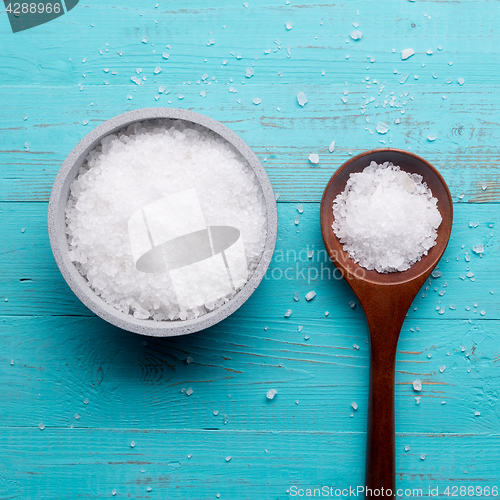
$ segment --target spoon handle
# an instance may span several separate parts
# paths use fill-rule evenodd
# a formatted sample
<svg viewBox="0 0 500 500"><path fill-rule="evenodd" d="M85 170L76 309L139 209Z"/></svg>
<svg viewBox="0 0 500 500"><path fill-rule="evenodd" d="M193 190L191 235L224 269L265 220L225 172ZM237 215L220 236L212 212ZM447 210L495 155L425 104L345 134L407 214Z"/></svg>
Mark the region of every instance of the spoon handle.
<svg viewBox="0 0 500 500"><path fill-rule="evenodd" d="M395 472L395 430L394 397L395 364L396 350L387 350L372 345L371 353L367 444L366 481L366 498L394 498L396 485ZM374 494L373 490L380 490Z"/></svg>
<svg viewBox="0 0 500 500"><path fill-rule="evenodd" d="M395 365L398 340L406 314L416 293L421 285L422 277L410 284L396 285L369 293L363 297L366 316L370 333L370 376L367 443L366 498L395 498L396 490L395 467L395 413L394 406L395 384ZM368 489L381 491L370 493Z"/></svg>

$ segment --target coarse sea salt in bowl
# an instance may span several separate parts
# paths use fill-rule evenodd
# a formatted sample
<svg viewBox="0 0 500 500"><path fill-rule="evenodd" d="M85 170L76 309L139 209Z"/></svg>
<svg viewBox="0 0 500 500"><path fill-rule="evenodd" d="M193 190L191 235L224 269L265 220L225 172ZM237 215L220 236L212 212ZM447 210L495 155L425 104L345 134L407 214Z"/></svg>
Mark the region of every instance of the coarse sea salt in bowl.
<svg viewBox="0 0 500 500"><path fill-rule="evenodd" d="M56 262L68 285L85 305L104 320L123 329L148 336L173 336L191 333L210 327L230 315L246 301L260 283L272 258L277 236L277 211L275 197L267 174L253 151L239 136L217 121L195 112L168 108L148 108L125 113L103 123L83 138L68 156L56 177L49 202L48 225L51 246Z"/></svg>

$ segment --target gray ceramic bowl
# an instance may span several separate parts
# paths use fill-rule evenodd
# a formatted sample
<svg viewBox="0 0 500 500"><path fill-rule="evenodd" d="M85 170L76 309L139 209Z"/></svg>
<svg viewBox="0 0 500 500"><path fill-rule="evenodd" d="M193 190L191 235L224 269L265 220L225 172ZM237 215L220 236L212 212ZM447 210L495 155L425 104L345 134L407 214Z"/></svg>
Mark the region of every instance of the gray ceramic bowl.
<svg viewBox="0 0 500 500"><path fill-rule="evenodd" d="M50 198L48 210L48 229L52 251L61 273L72 290L87 307L106 321L123 329L145 335L163 337L192 333L209 327L223 320L241 306L255 290L265 275L273 254L277 235L277 208L274 193L268 177L258 158L251 149L239 136L217 121L195 112L180 109L166 108L146 108L125 113L103 123L84 137L70 153L59 171L54 183ZM69 195L69 187L89 153L98 145L105 136L119 131L136 122L159 118L178 119L203 126L221 136L236 148L246 160L255 173L260 183L265 199L267 214L267 237L264 251L260 261L249 280L237 294L222 306L196 319L169 321L142 320L121 312L109 305L90 288L87 281L79 272L70 259L66 232L65 211Z"/></svg>

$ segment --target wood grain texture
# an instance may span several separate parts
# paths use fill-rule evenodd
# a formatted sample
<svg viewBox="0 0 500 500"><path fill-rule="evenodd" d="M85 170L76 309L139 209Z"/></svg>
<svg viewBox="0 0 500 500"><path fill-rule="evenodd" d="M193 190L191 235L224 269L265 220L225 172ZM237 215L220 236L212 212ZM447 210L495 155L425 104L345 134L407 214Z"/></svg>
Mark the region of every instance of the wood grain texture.
<svg viewBox="0 0 500 500"><path fill-rule="evenodd" d="M409 149L431 162L447 180L456 206L452 238L440 265L443 276L428 283L415 300L401 332L396 363L396 461L398 488L439 488L441 496L447 486L500 486L499 409L500 256L498 235L500 191L499 4L491 1L351 1L336 3L248 0L248 6L226 0L210 4L202 0L124 3L82 0L70 13L39 27L12 35L5 11L0 12L0 302L0 499L111 498L148 498L191 499L280 500L291 498L290 488L347 487L363 484L369 355L365 319L361 307L349 308L353 294L344 282L331 277L333 268L324 255L319 222L319 200L331 173L354 154L383 145ZM46 223L47 203L54 178L67 154L85 134L104 121L122 112L149 106L181 107L201 112L226 124L251 146L264 164L279 199L279 238L271 267L255 294L231 317L205 332L172 339L149 339L119 330L96 317L79 302L62 279L50 251ZM364 36L356 43L348 36L357 22ZM402 62L401 50L412 46L417 54ZM306 92L308 103L301 108L295 99L298 91ZM375 132L379 120L391 127L385 136ZM298 202L305 204L299 226L294 225ZM311 152L319 153L320 163L314 167L307 159ZM424 383L421 393L413 391L412 382L418 378ZM476 244L486 245L482 257L471 252ZM264 396L271 387L279 392L271 402ZM309 303L303 297L313 288L318 296ZM189 397L180 391L190 386L195 392ZM244 76L248 66L256 72L250 79ZM145 77L138 86L131 76ZM335 152L327 151L335 139Z"/></svg>

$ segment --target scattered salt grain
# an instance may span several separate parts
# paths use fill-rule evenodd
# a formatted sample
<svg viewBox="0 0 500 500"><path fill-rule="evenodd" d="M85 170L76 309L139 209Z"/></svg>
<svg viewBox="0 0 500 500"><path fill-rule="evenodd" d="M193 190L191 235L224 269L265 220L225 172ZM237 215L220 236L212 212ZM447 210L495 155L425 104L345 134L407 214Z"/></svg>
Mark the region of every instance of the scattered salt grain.
<svg viewBox="0 0 500 500"><path fill-rule="evenodd" d="M289 22L289 21L285 23L286 28L287 30L291 30L293 26L292 23L293 22Z"/></svg>
<svg viewBox="0 0 500 500"><path fill-rule="evenodd" d="M303 213L304 209L303 205L301 204L300 203L297 207L298 212L301 214Z"/></svg>
<svg viewBox="0 0 500 500"><path fill-rule="evenodd" d="M426 454L423 454L420 456L421 460L425 460L426 458Z"/></svg>
<svg viewBox="0 0 500 500"><path fill-rule="evenodd" d="M315 291L311 291L307 293L305 297L306 301L310 301L316 296L316 292Z"/></svg>
<svg viewBox="0 0 500 500"><path fill-rule="evenodd" d="M318 164L319 162L319 155L315 153L311 153L309 156L309 161L313 164Z"/></svg>
<svg viewBox="0 0 500 500"><path fill-rule="evenodd" d="M405 449L406 452L410 451L411 447L409 445L405 445L404 449Z"/></svg>
<svg viewBox="0 0 500 500"><path fill-rule="evenodd" d="M484 245L480 244L481 245L477 245L473 246L473 252L477 254L481 254L484 253Z"/></svg>
<svg viewBox="0 0 500 500"><path fill-rule="evenodd" d="M477 411L473 414L476 416L480 416L481 415L479 411Z"/></svg>
<svg viewBox="0 0 500 500"><path fill-rule="evenodd" d="M439 371L442 373L446 370L446 366L445 365L441 365L443 366L439 367Z"/></svg>
<svg viewBox="0 0 500 500"><path fill-rule="evenodd" d="M89 403L89 399L87 398L85 398L83 402L84 402L85 406L86 405Z"/></svg>
<svg viewBox="0 0 500 500"><path fill-rule="evenodd" d="M254 75L254 71L253 68L249 67L248 67L245 72L245 74L246 78L250 78Z"/></svg>
<svg viewBox="0 0 500 500"><path fill-rule="evenodd" d="M136 444L135 441L133 441L130 443L130 447L133 448L134 448Z"/></svg>
<svg viewBox="0 0 500 500"><path fill-rule="evenodd" d="M351 403L352 408L356 411L358 407L357 403L356 402L352 402L354 403Z"/></svg>
<svg viewBox="0 0 500 500"><path fill-rule="evenodd" d="M421 391L422 387L422 382L418 379L413 382L413 389L418 392Z"/></svg>
<svg viewBox="0 0 500 500"><path fill-rule="evenodd" d="M272 389L268 391L266 395L267 399L272 400L275 396L277 394L277 390L273 389Z"/></svg>
<svg viewBox="0 0 500 500"><path fill-rule="evenodd" d="M193 390L190 386L186 391L186 395L188 396L192 395L194 391Z"/></svg>
<svg viewBox="0 0 500 500"><path fill-rule="evenodd" d="M335 141L332 141L329 147L329 152L333 152L335 149Z"/></svg>
<svg viewBox="0 0 500 500"><path fill-rule="evenodd" d="M231 456L227 456L225 460L227 462L231 461L232 457Z"/></svg>
<svg viewBox="0 0 500 500"><path fill-rule="evenodd" d="M355 344L353 344L353 347L355 350L359 350L360 349L359 345Z"/></svg>
<svg viewBox="0 0 500 500"><path fill-rule="evenodd" d="M261 98L260 98L256 97L258 98L254 98L252 102L256 105L260 104L262 102Z"/></svg>
<svg viewBox="0 0 500 500"><path fill-rule="evenodd" d="M362 38L363 35L361 31L359 30L355 30L350 33L350 37L354 40L358 40Z"/></svg>
<svg viewBox="0 0 500 500"><path fill-rule="evenodd" d="M298 91L297 98L298 104L303 107L308 101L304 92L300 91L299 93Z"/></svg>
<svg viewBox="0 0 500 500"><path fill-rule="evenodd" d="M158 66L154 69L154 73L156 74L159 74L162 70L160 66Z"/></svg>
<svg viewBox="0 0 500 500"><path fill-rule="evenodd" d="M290 309L288 309L285 314L284 317L287 318L291 316L292 314L292 310Z"/></svg>
<svg viewBox="0 0 500 500"><path fill-rule="evenodd" d="M299 297L299 293L297 290L294 294L294 299L295 301L299 301L300 295Z"/></svg>
<svg viewBox="0 0 500 500"><path fill-rule="evenodd" d="M356 304L355 302L351 300L350 302L349 300L349 305L351 309L355 309L356 308Z"/></svg>
<svg viewBox="0 0 500 500"><path fill-rule="evenodd" d="M434 142L437 138L437 135L435 134L431 134L427 136L427 139L432 142L433 140Z"/></svg>
<svg viewBox="0 0 500 500"><path fill-rule="evenodd" d="M380 134L385 134L387 133L389 129L389 125L387 123L383 122L379 122L376 127L376 131Z"/></svg>
<svg viewBox="0 0 500 500"><path fill-rule="evenodd" d="M421 398L418 396L416 397L415 398L416 404L419 405L420 403Z"/></svg>
<svg viewBox="0 0 500 500"><path fill-rule="evenodd" d="M383 273L407 270L434 246L437 235L437 231L442 219L437 207L437 200L419 175L406 173L390 163L378 164L372 162L363 172L351 174L347 182L345 190L336 198L333 204L334 221L332 227L335 233L352 259L363 267Z"/></svg>
<svg viewBox="0 0 500 500"><path fill-rule="evenodd" d="M401 55L402 60L405 60L415 54L415 51L411 48L406 48L408 49L403 49Z"/></svg>
<svg viewBox="0 0 500 500"><path fill-rule="evenodd" d="M40 430L44 430L45 428L44 424L42 423L41 422L38 426Z"/></svg>

